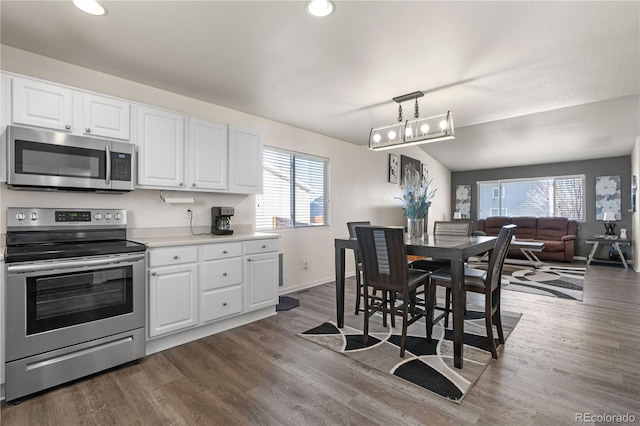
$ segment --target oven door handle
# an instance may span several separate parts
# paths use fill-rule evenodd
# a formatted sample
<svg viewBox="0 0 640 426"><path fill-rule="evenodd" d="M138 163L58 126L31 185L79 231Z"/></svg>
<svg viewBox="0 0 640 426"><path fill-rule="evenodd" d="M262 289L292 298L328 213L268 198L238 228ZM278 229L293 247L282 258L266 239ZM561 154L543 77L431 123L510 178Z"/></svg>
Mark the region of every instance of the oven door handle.
<svg viewBox="0 0 640 426"><path fill-rule="evenodd" d="M140 254L129 255L118 257L111 257L96 259L89 259L62 261L58 261L54 263L26 264L24 265L7 265L7 273L20 273L41 271L50 270L58 270L89 267L97 266L112 265L135 262L135 261L144 260L145 254L139 253Z"/></svg>

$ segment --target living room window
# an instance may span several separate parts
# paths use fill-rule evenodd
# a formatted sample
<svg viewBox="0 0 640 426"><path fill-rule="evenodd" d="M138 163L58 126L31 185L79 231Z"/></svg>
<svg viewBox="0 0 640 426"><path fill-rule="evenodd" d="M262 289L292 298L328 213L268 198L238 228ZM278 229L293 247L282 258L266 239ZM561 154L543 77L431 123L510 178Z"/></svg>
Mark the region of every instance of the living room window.
<svg viewBox="0 0 640 426"><path fill-rule="evenodd" d="M585 175L579 175L567 176L502 180L477 182L478 188L478 218L481 219L500 214L512 216L533 216L537 217L552 216L563 217L584 222L585 200Z"/></svg>
<svg viewBox="0 0 640 426"><path fill-rule="evenodd" d="M290 151L265 146L263 153L263 193L256 196L256 228L261 230L329 225L328 216L328 177L329 163L328 159Z"/></svg>

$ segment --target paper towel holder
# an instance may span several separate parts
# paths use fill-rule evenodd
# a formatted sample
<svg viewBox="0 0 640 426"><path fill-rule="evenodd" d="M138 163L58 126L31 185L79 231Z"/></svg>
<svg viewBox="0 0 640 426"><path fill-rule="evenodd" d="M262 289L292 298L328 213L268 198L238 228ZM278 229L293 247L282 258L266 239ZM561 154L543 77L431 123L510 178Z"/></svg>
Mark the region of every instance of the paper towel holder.
<svg viewBox="0 0 640 426"><path fill-rule="evenodd" d="M163 190L160 190L159 196L162 201L167 204L194 204L195 202L195 198L185 198L165 197L163 194Z"/></svg>

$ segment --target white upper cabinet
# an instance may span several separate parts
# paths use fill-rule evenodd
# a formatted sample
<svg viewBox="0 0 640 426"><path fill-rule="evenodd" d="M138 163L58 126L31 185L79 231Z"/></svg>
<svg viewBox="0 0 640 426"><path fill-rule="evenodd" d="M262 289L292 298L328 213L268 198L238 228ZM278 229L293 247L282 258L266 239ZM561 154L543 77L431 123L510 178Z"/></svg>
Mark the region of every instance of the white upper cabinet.
<svg viewBox="0 0 640 426"><path fill-rule="evenodd" d="M228 131L227 125L197 119L189 118L189 142L187 146L189 166L189 186L193 189L227 190L227 165Z"/></svg>
<svg viewBox="0 0 640 426"><path fill-rule="evenodd" d="M13 123L43 127L71 132L73 125L73 91L66 88L21 78L12 78L12 119Z"/></svg>
<svg viewBox="0 0 640 426"><path fill-rule="evenodd" d="M89 94L83 94L84 127L82 130L84 134L88 134L112 138L128 140L130 137L130 104L117 100Z"/></svg>
<svg viewBox="0 0 640 426"><path fill-rule="evenodd" d="M166 188L184 188L184 116L170 112L146 107L138 107L137 118L138 173L138 185L145 185Z"/></svg>
<svg viewBox="0 0 640 426"><path fill-rule="evenodd" d="M12 79L12 98L11 107L13 123L59 130L79 135L90 135L127 140L130 138L130 104L120 100L73 90L60 86L23 78L16 77Z"/></svg>
<svg viewBox="0 0 640 426"><path fill-rule="evenodd" d="M253 133L242 130L231 128L229 138L229 193L251 194L262 193L263 169L263 160L262 156L263 148L261 140L259 136Z"/></svg>

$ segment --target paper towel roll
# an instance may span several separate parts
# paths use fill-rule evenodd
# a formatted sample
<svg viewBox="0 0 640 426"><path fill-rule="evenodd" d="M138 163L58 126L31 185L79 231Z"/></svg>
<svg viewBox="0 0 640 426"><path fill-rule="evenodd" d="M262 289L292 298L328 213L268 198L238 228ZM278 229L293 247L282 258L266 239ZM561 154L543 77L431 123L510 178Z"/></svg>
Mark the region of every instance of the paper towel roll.
<svg viewBox="0 0 640 426"><path fill-rule="evenodd" d="M168 204L191 204L195 203L195 199L193 198L164 198L163 201Z"/></svg>

